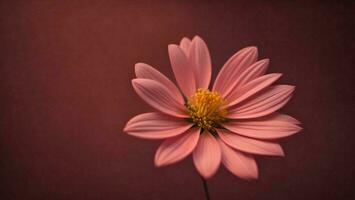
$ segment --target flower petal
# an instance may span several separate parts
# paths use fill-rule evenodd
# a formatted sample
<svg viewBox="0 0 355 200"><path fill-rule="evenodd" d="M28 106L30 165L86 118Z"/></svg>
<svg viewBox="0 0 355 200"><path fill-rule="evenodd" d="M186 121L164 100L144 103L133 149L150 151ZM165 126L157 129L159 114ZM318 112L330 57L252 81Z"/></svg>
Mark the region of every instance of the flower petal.
<svg viewBox="0 0 355 200"><path fill-rule="evenodd" d="M152 139L159 139L171 137L178 135L183 133L190 128L191 128L192 124L180 118L176 118L171 116L160 113L145 113L136 116L129 120L125 126L124 131L131 135L141 138Z"/></svg>
<svg viewBox="0 0 355 200"><path fill-rule="evenodd" d="M179 90L174 83L161 73L160 72L149 65L144 63L137 63L135 66L135 73L137 78L147 79L151 79L159 82L165 86L175 95L179 102L184 102L184 100Z"/></svg>
<svg viewBox="0 0 355 200"><path fill-rule="evenodd" d="M252 179L257 179L258 177L258 170L257 165L255 160L252 156L245 154L233 149L225 144L224 143L224 142L219 139L219 143L221 148L222 154L222 162L227 169L232 173L237 176L243 179L249 180Z"/></svg>
<svg viewBox="0 0 355 200"><path fill-rule="evenodd" d="M276 111L286 104L291 97L295 87L288 85L277 85L275 86L270 86L246 101L242 102L242 103L232 107L228 111L227 118L238 119L255 118L267 115L272 113Z"/></svg>
<svg viewBox="0 0 355 200"><path fill-rule="evenodd" d="M181 40L179 47L180 45L180 47L188 58L189 55L190 49L192 43L190 39L185 37Z"/></svg>
<svg viewBox="0 0 355 200"><path fill-rule="evenodd" d="M247 153L263 155L281 156L285 156L281 146L279 144L275 143L262 141L249 138L238 135L227 130L218 129L217 131L221 139L227 144L232 147L236 149Z"/></svg>
<svg viewBox="0 0 355 200"><path fill-rule="evenodd" d="M221 160L221 152L220 147L217 141L210 133L206 131L206 132L202 133L200 137L200 139L193 153L193 158L194 164L199 173L206 179L211 177L217 170L220 164Z"/></svg>
<svg viewBox="0 0 355 200"><path fill-rule="evenodd" d="M184 52L180 48L179 46L175 45L169 45L168 47L170 60L175 77L178 84L180 88L187 98L194 94L196 90L196 86L195 81L193 68L188 60L188 59Z"/></svg>
<svg viewBox="0 0 355 200"><path fill-rule="evenodd" d="M211 77L212 70L210 54L208 48L206 44L199 36L195 36L192 42L191 48L190 50L189 59L194 69L194 74L196 82L196 88L202 88L207 89L209 85Z"/></svg>
<svg viewBox="0 0 355 200"><path fill-rule="evenodd" d="M276 113L274 114L254 119L242 120L235 121L224 123L223 127L235 133L245 136L260 139L275 139L289 136L299 132L302 128L298 126L299 122L295 119L290 116L284 114Z"/></svg>
<svg viewBox="0 0 355 200"><path fill-rule="evenodd" d="M179 99L166 87L162 84L154 80L148 79L133 79L132 84L137 94L150 105L156 109L164 113L177 117L183 117L183 118L187 117L186 109L180 99Z"/></svg>
<svg viewBox="0 0 355 200"><path fill-rule="evenodd" d="M196 128L192 128L187 131L183 134L172 138L166 139L159 147L155 155L155 165L158 167L167 165L175 163L185 158L186 157L193 151L197 144L199 139L200 133L200 129Z"/></svg>
<svg viewBox="0 0 355 200"><path fill-rule="evenodd" d="M238 80L235 80L238 82L235 87L235 89L246 84L247 83L259 77L260 76L264 75L267 70L269 63L269 59L263 59L254 63L243 72L238 78Z"/></svg>
<svg viewBox="0 0 355 200"><path fill-rule="evenodd" d="M258 54L257 49L256 47L248 47L239 51L235 54L226 62L217 76L213 87L213 91L216 91L220 93L223 98L227 96L235 86L238 82L236 82L237 78L252 64L256 62Z"/></svg>
<svg viewBox="0 0 355 200"><path fill-rule="evenodd" d="M235 105L260 91L269 86L282 76L282 74L278 73L271 73L273 74L268 74L260 77L251 81L245 85L237 89L232 91L228 97L226 98L228 103L228 107Z"/></svg>

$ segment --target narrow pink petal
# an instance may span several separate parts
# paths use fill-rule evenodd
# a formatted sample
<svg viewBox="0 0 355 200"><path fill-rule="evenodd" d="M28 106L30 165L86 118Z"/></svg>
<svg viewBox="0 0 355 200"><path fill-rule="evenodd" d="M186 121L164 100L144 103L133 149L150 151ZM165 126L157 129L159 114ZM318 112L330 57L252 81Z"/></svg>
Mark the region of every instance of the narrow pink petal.
<svg viewBox="0 0 355 200"><path fill-rule="evenodd" d="M159 147L155 155L155 165L158 167L167 165L175 163L185 158L186 157L193 151L197 144L199 139L200 133L200 129L196 128L192 128L185 132L185 133L172 138L166 139Z"/></svg>
<svg viewBox="0 0 355 200"><path fill-rule="evenodd" d="M185 101L184 100L179 90L174 83L161 73L160 72L149 65L144 63L137 63L135 66L135 73L137 78L147 79L151 79L159 82L168 88L176 97L176 98L178 101L183 103Z"/></svg>
<svg viewBox="0 0 355 200"><path fill-rule="evenodd" d="M190 39L185 37L181 40L179 47L180 45L180 47L183 51L188 58L189 56L190 48L192 43Z"/></svg>
<svg viewBox="0 0 355 200"><path fill-rule="evenodd" d="M236 89L241 86L242 86L251 81L265 74L267 70L269 63L269 59L263 59L254 63L243 72L239 78L238 76L238 82L235 87L235 89Z"/></svg>
<svg viewBox="0 0 355 200"><path fill-rule="evenodd" d="M226 62L217 76L213 87L213 91L216 91L220 93L222 97L226 97L231 91L235 86L237 83L236 81L241 74L252 64L257 60L258 55L257 48L255 47L248 47L239 51L235 54Z"/></svg>
<svg viewBox="0 0 355 200"><path fill-rule="evenodd" d="M183 118L188 117L186 109L181 101L166 87L162 84L154 80L148 79L133 79L132 84L137 94L150 105L154 108L164 113L177 117L181 117Z"/></svg>
<svg viewBox="0 0 355 200"><path fill-rule="evenodd" d="M260 139L274 139L286 137L294 134L300 131L302 128L298 126L299 122L295 119L290 116L283 114L278 113L274 113L274 114L258 118L245 120L241 120L224 123L222 126L233 132L245 136Z"/></svg>
<svg viewBox="0 0 355 200"><path fill-rule="evenodd" d="M235 105L243 101L244 100L260 91L269 86L282 76L282 74L278 73L271 73L273 74L268 74L255 79L251 81L245 85L235 90L233 90L227 98L228 107Z"/></svg>
<svg viewBox="0 0 355 200"><path fill-rule="evenodd" d="M141 138L150 139L159 139L171 137L178 135L183 133L190 128L191 128L192 124L180 118L176 118L171 116L160 113L145 113L136 116L129 120L125 126L124 131L131 135Z"/></svg>
<svg viewBox="0 0 355 200"><path fill-rule="evenodd" d="M180 48L179 46L175 45L169 45L169 48L168 46L170 60L175 77L178 84L180 88L187 98L188 97L189 97L195 93L196 89L195 79L194 74L193 68L188 60L188 59L184 52Z"/></svg>
<svg viewBox="0 0 355 200"><path fill-rule="evenodd" d="M206 179L209 178L214 175L218 168L220 164L221 160L221 152L220 147L216 139L210 133L206 131L206 132L202 133L200 137L200 139L193 153L193 158L194 164L199 173Z"/></svg>
<svg viewBox="0 0 355 200"><path fill-rule="evenodd" d="M192 42L192 43L190 51L189 58L193 68L194 68L194 72L196 83L196 88L202 88L207 89L209 85L211 77L212 70L210 54L208 48L206 44L199 36L195 36Z"/></svg>
<svg viewBox="0 0 355 200"><path fill-rule="evenodd" d="M275 143L262 141L249 138L238 135L227 130L219 129L217 131L220 137L225 143L234 148L241 151L252 154L266 155L277 156L284 156L284 153L281 146L279 144Z"/></svg>
<svg viewBox="0 0 355 200"><path fill-rule="evenodd" d="M291 97L295 87L288 85L277 85L275 86L270 86L242 103L232 107L228 111L227 118L237 119L241 119L254 118L261 117L272 113L276 111L282 107L288 102Z"/></svg>
<svg viewBox="0 0 355 200"><path fill-rule="evenodd" d="M233 149L227 145L222 141L219 138L219 143L221 148L222 154L222 162L227 169L232 173L237 176L243 179L249 180L258 178L258 170L257 165L255 159L251 156L238 151Z"/></svg>
<svg viewBox="0 0 355 200"><path fill-rule="evenodd" d="M234 85L232 89L231 88L231 93L227 93L229 94L224 98L230 98L230 96L234 96L237 90L239 90L241 87L259 77L262 75L264 75L267 69L269 63L269 59L264 59L254 63L247 68L242 72L240 76L236 77L234 80Z"/></svg>

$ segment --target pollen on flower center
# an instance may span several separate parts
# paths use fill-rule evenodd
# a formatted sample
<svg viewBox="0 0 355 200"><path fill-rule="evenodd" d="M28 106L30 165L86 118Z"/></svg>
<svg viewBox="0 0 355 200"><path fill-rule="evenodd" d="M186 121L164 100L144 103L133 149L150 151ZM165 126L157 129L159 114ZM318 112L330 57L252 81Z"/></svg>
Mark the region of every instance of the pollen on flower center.
<svg viewBox="0 0 355 200"><path fill-rule="evenodd" d="M201 128L206 130L210 130L217 126L224 121L224 117L227 113L226 109L222 108L224 101L220 94L217 92L212 92L207 89L198 89L196 93L189 98L187 104L188 111L193 123L197 126Z"/></svg>

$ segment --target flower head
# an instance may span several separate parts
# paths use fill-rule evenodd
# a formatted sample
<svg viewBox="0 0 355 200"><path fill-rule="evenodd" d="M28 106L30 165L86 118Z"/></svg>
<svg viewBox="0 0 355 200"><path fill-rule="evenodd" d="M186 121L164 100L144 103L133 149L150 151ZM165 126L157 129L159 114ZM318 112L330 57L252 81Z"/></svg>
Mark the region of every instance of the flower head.
<svg viewBox="0 0 355 200"><path fill-rule="evenodd" d="M279 144L274 140L292 135L300 131L299 122L290 116L275 112L288 102L294 90L294 86L286 85L271 85L282 75L278 73L264 75L269 63L268 59L257 60L258 55L256 47L248 47L239 51L230 58L221 69L211 89L209 87L211 76L211 61L209 51L204 41L196 35L192 40L185 38L181 40L180 45L169 45L169 55L172 67L178 87L164 75L149 65L142 63L136 63L135 70L137 78L132 80L133 87L139 96L159 112L141 114L130 119L123 130L129 134L137 137L149 139L165 139L158 149L155 155L155 166L163 166L175 163L192 154L194 163L197 170L204 178L209 178L216 172L221 163L234 174L244 179L254 179L258 177L258 169L253 155L283 156L284 152Z"/></svg>

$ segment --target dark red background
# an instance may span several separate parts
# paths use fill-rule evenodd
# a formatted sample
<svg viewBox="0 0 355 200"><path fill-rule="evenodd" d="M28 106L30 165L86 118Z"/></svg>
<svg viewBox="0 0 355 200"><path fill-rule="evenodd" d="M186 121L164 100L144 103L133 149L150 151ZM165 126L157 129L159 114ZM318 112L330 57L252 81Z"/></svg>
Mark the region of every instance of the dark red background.
<svg viewBox="0 0 355 200"><path fill-rule="evenodd" d="M239 49L249 45L258 45L260 58L271 58L270 72L280 72L284 74L281 83L297 85L295 96L283 110L300 120L304 129L301 133L282 141L286 154L285 158L258 157L260 179L252 182L240 180L222 167L209 182L212 199L351 199L354 195L354 120L354 3L265 2L261 1L232 3L188 3L92 1L60 1L54 2L2 1L0 13L1 19L1 126L1 180L1 199L203 199L203 192L200 180L189 158L178 164L163 168L154 168L153 156L160 142L137 139L124 134L122 130L127 120L137 114L152 110L133 91L129 81L134 77L134 63L146 62L173 78L167 54L167 44L178 42L184 36L200 35L208 43L213 61L213 78L227 59Z"/></svg>

